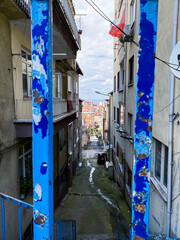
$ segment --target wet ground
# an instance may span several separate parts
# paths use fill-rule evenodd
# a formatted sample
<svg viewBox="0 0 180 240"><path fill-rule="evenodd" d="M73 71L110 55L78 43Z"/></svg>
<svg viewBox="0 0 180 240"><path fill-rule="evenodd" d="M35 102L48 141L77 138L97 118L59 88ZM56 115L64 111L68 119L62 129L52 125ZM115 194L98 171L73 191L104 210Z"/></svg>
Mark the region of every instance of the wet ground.
<svg viewBox="0 0 180 240"><path fill-rule="evenodd" d="M69 192L62 202L60 207L55 212L55 218L66 220L76 220L77 234L77 240L94 240L99 239L110 240L117 239L118 229L118 221L120 224L120 229L123 234L128 236L129 226L131 218L131 214L122 194L114 181L109 180L108 176L108 172L103 165L98 165L96 158L98 152L103 150L101 146L97 146L97 141L95 137L92 137L90 146L87 150L83 150L83 159L73 179L73 184L69 191Z"/></svg>

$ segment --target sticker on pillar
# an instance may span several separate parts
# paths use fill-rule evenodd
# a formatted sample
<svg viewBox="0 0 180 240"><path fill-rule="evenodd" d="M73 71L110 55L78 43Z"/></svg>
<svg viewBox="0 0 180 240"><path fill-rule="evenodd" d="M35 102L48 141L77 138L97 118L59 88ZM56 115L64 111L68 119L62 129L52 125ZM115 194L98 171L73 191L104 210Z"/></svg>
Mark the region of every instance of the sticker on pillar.
<svg viewBox="0 0 180 240"><path fill-rule="evenodd" d="M41 174L45 175L47 171L47 163L45 162L43 162L40 167L40 170Z"/></svg>
<svg viewBox="0 0 180 240"><path fill-rule="evenodd" d="M42 188L40 184L38 182L35 186L34 191L34 200L35 202L40 201L42 201Z"/></svg>
<svg viewBox="0 0 180 240"><path fill-rule="evenodd" d="M39 125L40 122L42 117L40 110L41 109L36 108L38 107L33 107L33 119L35 124L38 125Z"/></svg>
<svg viewBox="0 0 180 240"><path fill-rule="evenodd" d="M34 220L36 224L41 226L41 228L44 228L44 225L47 219L47 216L46 215L41 213L37 210L35 210L35 220Z"/></svg>

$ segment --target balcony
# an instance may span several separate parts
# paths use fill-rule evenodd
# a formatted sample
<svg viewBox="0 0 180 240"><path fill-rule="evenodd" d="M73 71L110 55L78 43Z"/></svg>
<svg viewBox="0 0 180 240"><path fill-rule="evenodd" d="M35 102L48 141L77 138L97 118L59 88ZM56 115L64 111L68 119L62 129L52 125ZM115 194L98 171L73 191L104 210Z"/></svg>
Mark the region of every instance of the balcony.
<svg viewBox="0 0 180 240"><path fill-rule="evenodd" d="M28 100L16 99L16 106L15 117L17 121L26 122L32 122L32 100L30 99ZM56 117L61 116L66 113L67 113L67 101L65 100L59 101L58 99L54 99L53 102L53 118L58 118ZM73 108L74 110L75 103L72 104L74 104Z"/></svg>
<svg viewBox="0 0 180 240"><path fill-rule="evenodd" d="M32 100L31 98L29 99L16 99L15 110L15 118L14 122L16 127L16 137L32 137ZM76 118L76 106L75 101L72 101L73 110L68 111L67 104L67 100L63 99L61 102L58 98L54 98L53 101L53 116L54 134L55 134L66 125L71 122Z"/></svg>
<svg viewBox="0 0 180 240"><path fill-rule="evenodd" d="M53 53L55 53L54 59L61 60L62 58L61 54L63 53L63 59L75 59L77 51L81 49L81 41L75 21L73 12L68 0L53 0ZM30 0L7 0L0 3L0 12L8 18L14 25L20 29L20 31L26 34L27 38L31 38L31 34L30 7ZM26 26L26 31L24 32L24 26Z"/></svg>
<svg viewBox="0 0 180 240"><path fill-rule="evenodd" d="M75 39L76 39L77 43L79 47L80 50L81 48L81 42L80 35L79 35L77 27L75 21L74 16L70 7L69 2L70 1L64 0L60 0L60 2L62 6L64 13L67 17L67 21L68 21L70 27Z"/></svg>

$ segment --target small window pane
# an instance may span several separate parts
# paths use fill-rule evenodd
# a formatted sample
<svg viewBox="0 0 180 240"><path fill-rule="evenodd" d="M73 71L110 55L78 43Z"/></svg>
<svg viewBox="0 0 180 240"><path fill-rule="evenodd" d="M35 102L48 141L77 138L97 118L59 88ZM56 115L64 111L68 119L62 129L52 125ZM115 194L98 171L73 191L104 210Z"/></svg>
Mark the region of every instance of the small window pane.
<svg viewBox="0 0 180 240"><path fill-rule="evenodd" d="M24 178L23 165L23 157L19 158L19 171L20 177L23 176Z"/></svg>
<svg viewBox="0 0 180 240"><path fill-rule="evenodd" d="M26 144L25 147L25 152L29 151L30 149L31 151L32 146L31 142L30 142Z"/></svg>
<svg viewBox="0 0 180 240"><path fill-rule="evenodd" d="M23 49L21 52L22 56L22 58L26 59L26 53Z"/></svg>
<svg viewBox="0 0 180 240"><path fill-rule="evenodd" d="M160 181L161 173L161 144L160 142L156 140L156 145L155 160L155 174L156 178Z"/></svg>
<svg viewBox="0 0 180 240"><path fill-rule="evenodd" d="M19 150L19 155L20 157L23 153L23 147L20 147Z"/></svg>

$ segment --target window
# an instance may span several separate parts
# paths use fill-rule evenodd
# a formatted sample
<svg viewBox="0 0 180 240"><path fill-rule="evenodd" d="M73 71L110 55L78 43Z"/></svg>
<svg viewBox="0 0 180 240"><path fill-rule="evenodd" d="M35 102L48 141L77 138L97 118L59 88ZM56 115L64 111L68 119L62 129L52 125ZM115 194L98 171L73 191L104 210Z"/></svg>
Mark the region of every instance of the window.
<svg viewBox="0 0 180 240"><path fill-rule="evenodd" d="M116 92L116 76L114 76L114 92Z"/></svg>
<svg viewBox="0 0 180 240"><path fill-rule="evenodd" d="M32 96L32 64L31 57L30 53L24 50L21 51L22 57L22 73L23 89L23 98L31 98Z"/></svg>
<svg viewBox="0 0 180 240"><path fill-rule="evenodd" d="M78 82L76 82L76 94L78 94Z"/></svg>
<svg viewBox="0 0 180 240"><path fill-rule="evenodd" d="M132 172L127 163L127 184L130 190L132 190Z"/></svg>
<svg viewBox="0 0 180 240"><path fill-rule="evenodd" d="M116 119L116 108L114 106L114 122Z"/></svg>
<svg viewBox="0 0 180 240"><path fill-rule="evenodd" d="M120 117L119 108L117 108L117 123L120 124Z"/></svg>
<svg viewBox="0 0 180 240"><path fill-rule="evenodd" d="M114 139L113 144L114 149L115 148L115 144L116 140L115 139L115 135L114 137L113 141Z"/></svg>
<svg viewBox="0 0 180 240"><path fill-rule="evenodd" d="M118 72L117 77L117 91L121 90L120 89L120 72Z"/></svg>
<svg viewBox="0 0 180 240"><path fill-rule="evenodd" d="M61 98L59 99L62 100L62 73L55 73L53 76L53 97L57 98Z"/></svg>
<svg viewBox="0 0 180 240"><path fill-rule="evenodd" d="M133 84L134 82L134 56L130 58L129 63L129 85Z"/></svg>
<svg viewBox="0 0 180 240"><path fill-rule="evenodd" d="M68 90L70 93L72 89L71 88L71 76L68 76Z"/></svg>
<svg viewBox="0 0 180 240"><path fill-rule="evenodd" d="M131 21L131 27L133 25L135 21L136 7L136 0L132 0L131 3L130 7Z"/></svg>
<svg viewBox="0 0 180 240"><path fill-rule="evenodd" d="M120 83L119 88L120 92L122 90L124 90L124 80L125 74L124 65L124 61L122 61L120 65L120 72L119 79Z"/></svg>
<svg viewBox="0 0 180 240"><path fill-rule="evenodd" d="M120 108L120 127L123 128L124 122L124 107L121 103Z"/></svg>
<svg viewBox="0 0 180 240"><path fill-rule="evenodd" d="M155 150L154 155L155 164L154 169L154 174L156 178L160 183L166 187L167 187L167 179L168 161L168 147L164 145L164 144L157 140L155 140L154 145Z"/></svg>
<svg viewBox="0 0 180 240"><path fill-rule="evenodd" d="M29 142L19 148L19 165L20 183L20 193L23 194L24 197L28 194L31 189L32 191L32 144L33 143ZM21 198L23 198L22 196Z"/></svg>
<svg viewBox="0 0 180 240"><path fill-rule="evenodd" d="M130 136L133 136L133 115L129 113L128 114L128 132Z"/></svg>
<svg viewBox="0 0 180 240"><path fill-rule="evenodd" d="M122 172L123 172L123 163L124 165L123 158L123 153L118 143L117 144L117 153L116 151L117 160L119 161L119 165Z"/></svg>
<svg viewBox="0 0 180 240"><path fill-rule="evenodd" d="M70 122L69 127L68 131L69 129L68 138L68 151L69 155L72 155L73 147L73 123L71 123Z"/></svg>
<svg viewBox="0 0 180 240"><path fill-rule="evenodd" d="M61 151L63 148L65 144L64 137L64 128L60 130L58 136L59 134L59 150Z"/></svg>

